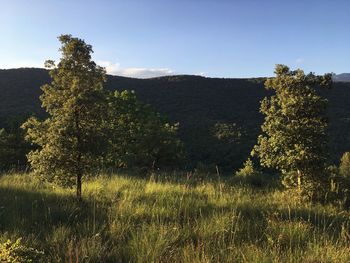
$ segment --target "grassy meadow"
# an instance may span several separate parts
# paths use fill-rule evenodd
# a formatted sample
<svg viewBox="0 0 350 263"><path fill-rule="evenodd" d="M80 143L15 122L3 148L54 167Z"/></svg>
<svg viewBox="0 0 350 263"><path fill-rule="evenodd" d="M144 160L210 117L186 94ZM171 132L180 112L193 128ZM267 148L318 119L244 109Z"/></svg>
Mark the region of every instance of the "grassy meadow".
<svg viewBox="0 0 350 263"><path fill-rule="evenodd" d="M0 176L0 243L21 238L23 244L44 252L45 256L44 262L311 262L350 262L350 213L334 205L312 204L301 199L292 192L283 191L276 186L257 188L235 177L220 178L216 176L203 176L194 174L191 178L188 174L175 172L143 178L125 174L103 175L85 180L83 187L83 203L76 202L74 191L38 181L29 174L12 173Z"/></svg>

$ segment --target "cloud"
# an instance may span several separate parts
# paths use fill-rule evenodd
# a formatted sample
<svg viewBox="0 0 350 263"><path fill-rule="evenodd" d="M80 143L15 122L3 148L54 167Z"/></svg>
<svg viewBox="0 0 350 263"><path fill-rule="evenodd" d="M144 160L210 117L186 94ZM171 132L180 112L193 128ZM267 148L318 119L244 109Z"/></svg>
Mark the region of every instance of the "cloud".
<svg viewBox="0 0 350 263"><path fill-rule="evenodd" d="M199 73L195 73L195 75L202 76L202 77L206 77L207 76L207 72L197 72Z"/></svg>
<svg viewBox="0 0 350 263"><path fill-rule="evenodd" d="M140 68L136 67L128 68L121 68L119 63L113 63L109 61L97 61L97 64L103 67L105 67L108 74L121 76L139 78L150 78L163 76L174 75L175 73L174 71L168 68Z"/></svg>
<svg viewBox="0 0 350 263"><path fill-rule="evenodd" d="M0 68L6 69L19 68L44 68L44 63L41 63L33 61L17 61L13 63L6 63L6 65L0 64Z"/></svg>
<svg viewBox="0 0 350 263"><path fill-rule="evenodd" d="M298 58L295 60L296 64L303 64L305 60L302 58Z"/></svg>
<svg viewBox="0 0 350 263"><path fill-rule="evenodd" d="M174 75L175 73L174 71L168 68L144 68L138 67L126 68L122 68L119 63L113 63L109 61L97 61L96 63L101 66L106 68L108 74L121 76L139 78L150 78L163 76ZM0 64L0 69L21 68L27 67L28 68L32 67L35 68L44 68L44 63L40 63L35 61L17 61L13 63Z"/></svg>

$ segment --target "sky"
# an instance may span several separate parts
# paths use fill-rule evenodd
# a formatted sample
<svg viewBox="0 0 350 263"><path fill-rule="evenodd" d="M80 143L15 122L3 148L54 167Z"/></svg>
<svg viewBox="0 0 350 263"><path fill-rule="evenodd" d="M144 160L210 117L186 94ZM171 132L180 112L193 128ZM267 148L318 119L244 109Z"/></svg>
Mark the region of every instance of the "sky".
<svg viewBox="0 0 350 263"><path fill-rule="evenodd" d="M58 61L60 57L57 35L70 34L83 39L94 47L93 58L98 64L105 67L110 74L144 78L177 74L193 74L214 77L234 78L272 76L275 64L285 64L293 68L300 68L320 74L330 72L339 73L350 72L350 0L192 0L32 0L0 0L0 68L43 67L45 60L50 59Z"/></svg>

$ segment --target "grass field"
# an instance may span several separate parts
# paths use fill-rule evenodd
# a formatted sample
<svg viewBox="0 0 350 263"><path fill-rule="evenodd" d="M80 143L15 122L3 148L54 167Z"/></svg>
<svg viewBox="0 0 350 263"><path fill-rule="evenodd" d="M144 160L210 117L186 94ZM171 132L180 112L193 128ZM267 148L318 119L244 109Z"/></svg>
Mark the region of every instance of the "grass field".
<svg viewBox="0 0 350 263"><path fill-rule="evenodd" d="M0 177L0 244L9 239L13 241L21 237L25 245L45 252L45 262L311 262L350 262L350 213L332 205L311 204L299 199L297 195L273 187L262 189L251 187L243 182L234 178L208 179L198 176L188 179L185 174L176 173L148 178L142 178L125 175L101 176L87 180L83 185L84 202L80 203L75 201L74 191L39 182L28 174L8 174Z"/></svg>

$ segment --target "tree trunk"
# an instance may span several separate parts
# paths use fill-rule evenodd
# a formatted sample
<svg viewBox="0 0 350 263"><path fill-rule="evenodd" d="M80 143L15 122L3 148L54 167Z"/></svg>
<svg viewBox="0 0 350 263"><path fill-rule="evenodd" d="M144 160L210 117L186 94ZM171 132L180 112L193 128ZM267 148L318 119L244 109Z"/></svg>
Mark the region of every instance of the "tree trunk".
<svg viewBox="0 0 350 263"><path fill-rule="evenodd" d="M75 150L77 151L76 166L76 190L76 194L78 201L81 201L82 199L82 195L81 197L82 191L82 173L83 175L81 163L82 158L81 149L82 142L81 137L80 119L80 115L78 110L75 110L75 120L77 144L77 146Z"/></svg>
<svg viewBox="0 0 350 263"><path fill-rule="evenodd" d="M297 170L297 177L298 175L297 179L298 187L298 191L301 192L301 171L299 170Z"/></svg>
<svg viewBox="0 0 350 263"><path fill-rule="evenodd" d="M81 173L79 173L77 174L76 183L76 196L79 201L83 200L82 199L82 195L81 197L82 191L82 177Z"/></svg>

